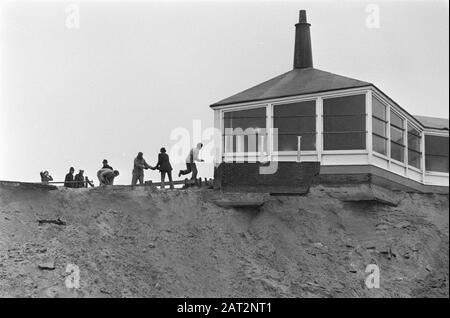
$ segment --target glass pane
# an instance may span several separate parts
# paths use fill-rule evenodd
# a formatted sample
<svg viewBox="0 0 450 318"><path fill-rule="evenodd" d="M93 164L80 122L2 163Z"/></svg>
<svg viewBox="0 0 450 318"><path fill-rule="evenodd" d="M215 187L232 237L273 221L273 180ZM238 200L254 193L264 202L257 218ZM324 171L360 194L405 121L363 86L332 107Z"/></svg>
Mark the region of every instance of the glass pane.
<svg viewBox="0 0 450 318"><path fill-rule="evenodd" d="M425 135L425 165L427 171L444 172L449 172L449 138L442 136L437 136Z"/></svg>
<svg viewBox="0 0 450 318"><path fill-rule="evenodd" d="M328 134L324 134L324 150L347 150L366 149L366 133L340 133L336 134L330 133Z"/></svg>
<svg viewBox="0 0 450 318"><path fill-rule="evenodd" d="M315 106L317 101L306 101L304 102L300 102L288 104L278 105L274 106L274 117L282 117L301 116L305 116L310 115L315 116L316 114Z"/></svg>
<svg viewBox="0 0 450 318"><path fill-rule="evenodd" d="M387 137L387 124L384 122L376 118L372 118L373 133L375 133L380 136Z"/></svg>
<svg viewBox="0 0 450 318"><path fill-rule="evenodd" d="M410 133L408 133L408 148L416 151L417 152L421 152L420 144L421 142L421 138L414 135Z"/></svg>
<svg viewBox="0 0 450 318"><path fill-rule="evenodd" d="M440 156L426 155L425 166L426 164L426 171L443 172L449 173L449 162L448 157Z"/></svg>
<svg viewBox="0 0 450 318"><path fill-rule="evenodd" d="M398 129L395 127L391 127L391 140L394 141L399 144L404 145L404 139L403 141L404 133L402 130Z"/></svg>
<svg viewBox="0 0 450 318"><path fill-rule="evenodd" d="M401 162L404 162L404 146L401 146L391 142L391 158Z"/></svg>
<svg viewBox="0 0 450 318"><path fill-rule="evenodd" d="M430 154L431 155L436 155L449 156L449 137L439 136L425 135L425 151L426 155Z"/></svg>
<svg viewBox="0 0 450 318"><path fill-rule="evenodd" d="M323 117L324 132L353 132L357 131L360 132L364 132L366 128L365 127L366 125L365 116L334 116L332 117Z"/></svg>
<svg viewBox="0 0 450 318"><path fill-rule="evenodd" d="M417 152L409 150L408 153L408 163L409 165L417 168L420 169L421 161L421 154Z"/></svg>
<svg viewBox="0 0 450 318"><path fill-rule="evenodd" d="M377 98L373 97L372 100L372 111L373 115L381 119L386 120L386 108Z"/></svg>
<svg viewBox="0 0 450 318"><path fill-rule="evenodd" d="M324 115L331 115L354 114L365 114L365 95L363 94L361 95L348 96L333 98L328 98L323 100L323 107Z"/></svg>
<svg viewBox="0 0 450 318"><path fill-rule="evenodd" d="M240 128L244 130L250 127L257 128L257 127L262 128L266 127L266 108L259 108L255 109L251 109L241 111L227 112L224 113L224 128Z"/></svg>
<svg viewBox="0 0 450 318"><path fill-rule="evenodd" d="M403 130L403 119L398 115L394 112L392 110L390 113L391 117L390 119L391 125L393 125L399 128L402 128Z"/></svg>
<svg viewBox="0 0 450 318"><path fill-rule="evenodd" d="M286 135L280 134L282 135L278 135L278 146L278 151L297 151L297 146L298 140L297 135ZM316 134L303 134L301 141L301 150L316 150ZM274 141L274 149L277 143Z"/></svg>
<svg viewBox="0 0 450 318"><path fill-rule="evenodd" d="M382 138L375 135L373 135L373 150L381 154L386 155L387 155L387 140Z"/></svg>
<svg viewBox="0 0 450 318"><path fill-rule="evenodd" d="M274 128L277 128L279 134L286 133L313 132L317 131L316 130L316 117L293 117L289 118L285 117L286 118L274 118Z"/></svg>
<svg viewBox="0 0 450 318"><path fill-rule="evenodd" d="M252 117L265 117L266 115L266 109L267 108L263 107L262 108L258 108L243 110L238 111L226 112L224 114L224 118L236 118L247 117L245 118Z"/></svg>

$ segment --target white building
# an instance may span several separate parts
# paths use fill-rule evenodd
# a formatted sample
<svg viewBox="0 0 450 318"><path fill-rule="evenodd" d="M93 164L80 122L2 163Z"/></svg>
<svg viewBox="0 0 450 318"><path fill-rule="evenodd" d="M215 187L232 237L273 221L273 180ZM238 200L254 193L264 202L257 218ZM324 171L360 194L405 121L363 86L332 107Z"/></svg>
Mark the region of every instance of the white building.
<svg viewBox="0 0 450 318"><path fill-rule="evenodd" d="M293 70L211 105L215 115L215 126L222 131L220 153L223 161L242 160L257 155L265 158L269 161L297 161L298 136L301 136L301 161L321 161L321 175L341 175L346 176L368 174L395 184L421 191L425 189L437 189L448 193L449 179L449 119L418 116L411 115L373 84L341 76L313 68L309 24L307 23L305 11L300 11L300 20L296 27L295 53ZM234 129L240 128L244 131L249 128L260 129L257 146L249 149L249 142Z"/></svg>

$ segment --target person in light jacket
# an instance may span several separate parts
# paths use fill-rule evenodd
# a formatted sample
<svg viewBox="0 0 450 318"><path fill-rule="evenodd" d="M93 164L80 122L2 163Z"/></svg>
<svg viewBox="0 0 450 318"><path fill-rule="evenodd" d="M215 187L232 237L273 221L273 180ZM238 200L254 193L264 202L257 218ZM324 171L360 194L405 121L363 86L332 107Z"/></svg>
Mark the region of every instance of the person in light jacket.
<svg viewBox="0 0 450 318"><path fill-rule="evenodd" d="M186 163L187 169L185 170L180 170L178 176L179 178L181 175L185 175L188 174L192 172L191 180L196 180L198 171L197 168L195 161L203 162L204 160L203 159L199 159L199 151L202 149L203 145L202 143L198 143L196 147L191 149L190 153L186 159Z"/></svg>
<svg viewBox="0 0 450 318"><path fill-rule="evenodd" d="M49 175L49 173L47 170L43 172L40 172L41 180L42 184L49 184L49 181L53 181L53 179L51 175Z"/></svg>
<svg viewBox="0 0 450 318"><path fill-rule="evenodd" d="M132 173L132 185L136 185L139 180L140 185L144 184L144 171L142 170L152 168L150 165L148 165L143 157L143 153L139 152L137 156L134 160L134 165Z"/></svg>

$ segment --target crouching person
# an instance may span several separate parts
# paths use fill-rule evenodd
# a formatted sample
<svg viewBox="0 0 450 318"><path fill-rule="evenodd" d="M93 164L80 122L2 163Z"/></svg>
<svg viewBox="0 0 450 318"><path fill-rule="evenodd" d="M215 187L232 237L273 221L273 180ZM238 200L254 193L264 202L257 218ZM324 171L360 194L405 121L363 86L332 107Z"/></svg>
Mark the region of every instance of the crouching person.
<svg viewBox="0 0 450 318"><path fill-rule="evenodd" d="M114 179L116 177L119 175L119 171L115 170L112 170L108 168L101 168L97 173L97 175L100 185L113 185Z"/></svg>
<svg viewBox="0 0 450 318"><path fill-rule="evenodd" d="M165 189L165 175L167 174L169 180L170 188L170 189L174 189L174 187L172 177L172 167L170 163L169 157L166 152L166 148L162 147L158 156L158 162L154 168L152 168L152 170L156 170L157 168L160 172L161 174L161 189Z"/></svg>

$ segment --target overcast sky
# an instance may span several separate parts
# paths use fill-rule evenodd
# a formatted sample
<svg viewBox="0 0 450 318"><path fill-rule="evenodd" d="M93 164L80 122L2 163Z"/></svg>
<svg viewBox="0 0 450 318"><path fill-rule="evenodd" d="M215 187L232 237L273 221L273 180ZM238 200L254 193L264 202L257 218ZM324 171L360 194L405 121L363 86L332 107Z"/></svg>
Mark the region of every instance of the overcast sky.
<svg viewBox="0 0 450 318"><path fill-rule="evenodd" d="M185 128L192 133L193 120L200 120L203 129L213 126L213 113L210 104L290 70L293 62L294 25L298 20L298 10L306 8L311 28L314 64L316 68L373 83L411 113L448 118L449 90L449 30L448 3L443 1L406 2L370 1L380 8L380 28L369 28L366 23L368 2L347 1L319 2L292 1L256 2L205 1L201 2L111 2L13 1L0 4L0 180L40 181L39 172L47 168L56 180L63 180L70 166L83 170L97 182L95 175L105 157L121 174L115 183L130 184L133 159L140 150L149 163L155 165L160 146L171 147L178 142L170 138L175 128ZM79 11L79 28L68 28L66 22L71 9L66 10L69 3L77 4ZM200 164L200 176L212 177L212 165ZM160 180L157 172L147 170L145 179ZM175 173L185 165L174 164ZM200 138L191 135L193 144Z"/></svg>

